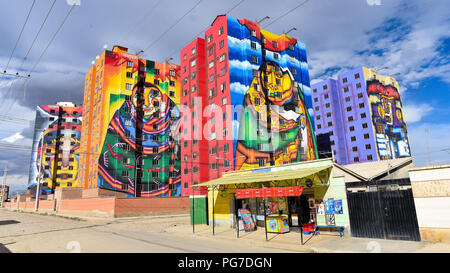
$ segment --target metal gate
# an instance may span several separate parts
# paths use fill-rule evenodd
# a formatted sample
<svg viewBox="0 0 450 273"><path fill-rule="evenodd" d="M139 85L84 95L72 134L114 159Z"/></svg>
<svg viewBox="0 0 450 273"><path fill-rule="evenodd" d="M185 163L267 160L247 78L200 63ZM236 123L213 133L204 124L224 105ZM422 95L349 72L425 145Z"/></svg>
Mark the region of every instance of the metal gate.
<svg viewBox="0 0 450 273"><path fill-rule="evenodd" d="M395 179L393 180L385 180L366 182L354 182L346 183L349 214L351 233L353 237L377 238L386 239L401 240L420 241L420 236L411 185L409 179Z"/></svg>

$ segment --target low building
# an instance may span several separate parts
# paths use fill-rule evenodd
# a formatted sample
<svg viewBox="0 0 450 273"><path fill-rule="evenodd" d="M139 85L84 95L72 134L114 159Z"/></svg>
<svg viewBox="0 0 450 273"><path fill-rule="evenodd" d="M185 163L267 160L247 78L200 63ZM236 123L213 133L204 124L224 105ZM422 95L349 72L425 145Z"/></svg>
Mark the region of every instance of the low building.
<svg viewBox="0 0 450 273"><path fill-rule="evenodd" d="M371 162L347 165L339 165L330 158L303 162L223 173L221 178L196 185L192 187L208 187L208 200L207 217L210 225L228 225L235 229L237 219L236 215L241 216L240 210L245 210L247 215L251 215L255 224L264 227L264 217L274 217L279 216L286 220L291 227L314 225L324 228L338 227L343 228L345 233L358 237L364 237L418 241L420 238L408 171L413 168L412 158L406 158L384 161ZM296 195L282 194L268 197L263 194L256 195L254 191L263 192L271 189L281 192L286 189L300 187L300 192ZM196 211L196 217L203 211ZM247 191L249 196L242 196ZM372 229L376 232L366 232Z"/></svg>
<svg viewBox="0 0 450 273"><path fill-rule="evenodd" d="M440 166L431 166L415 168L409 171L417 216L421 236L423 240L438 242L450 242L450 165L442 165Z"/></svg>

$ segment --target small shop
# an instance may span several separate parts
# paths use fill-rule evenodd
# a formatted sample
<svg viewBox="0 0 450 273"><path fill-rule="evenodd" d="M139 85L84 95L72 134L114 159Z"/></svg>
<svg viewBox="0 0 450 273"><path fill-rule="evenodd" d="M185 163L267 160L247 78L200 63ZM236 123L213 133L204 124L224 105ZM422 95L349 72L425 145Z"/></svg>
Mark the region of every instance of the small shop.
<svg viewBox="0 0 450 273"><path fill-rule="evenodd" d="M310 234L314 232L317 226L338 226L348 228L349 224L344 178L332 176L333 162L327 158L313 161L304 162L224 173L222 178L195 185L197 187L205 185L208 189L208 199L209 223L213 228L217 225L228 225L236 230L237 236L242 232L251 232L262 228L268 233L277 233L300 232L304 234Z"/></svg>

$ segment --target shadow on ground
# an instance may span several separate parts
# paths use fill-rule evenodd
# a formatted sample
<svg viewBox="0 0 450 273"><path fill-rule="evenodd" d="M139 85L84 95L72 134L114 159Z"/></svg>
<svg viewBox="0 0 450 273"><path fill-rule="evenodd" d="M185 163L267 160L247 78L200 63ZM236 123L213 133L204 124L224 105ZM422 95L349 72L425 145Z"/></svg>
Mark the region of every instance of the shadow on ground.
<svg viewBox="0 0 450 273"><path fill-rule="evenodd" d="M0 253L12 253L11 251L2 244L0 242Z"/></svg>
<svg viewBox="0 0 450 273"><path fill-rule="evenodd" d="M15 224L21 223L19 221L13 220L2 220L4 221L0 221L0 225L4 225Z"/></svg>

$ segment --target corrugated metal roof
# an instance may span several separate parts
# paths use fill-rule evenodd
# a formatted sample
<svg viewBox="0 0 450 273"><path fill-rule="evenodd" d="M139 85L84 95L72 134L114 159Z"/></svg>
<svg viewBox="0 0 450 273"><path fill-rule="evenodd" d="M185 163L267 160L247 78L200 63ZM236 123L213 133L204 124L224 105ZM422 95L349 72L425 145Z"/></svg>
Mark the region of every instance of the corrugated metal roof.
<svg viewBox="0 0 450 273"><path fill-rule="evenodd" d="M193 187L210 186L221 185L241 184L248 183L258 183L276 181L296 179L304 178L310 176L312 176L313 183L323 182L325 175L328 179L329 173L330 175L331 166L324 167L304 168L303 169L280 171L274 172L252 173L244 173L238 176L234 175L220 178L203 183L190 186ZM318 174L322 171L328 171L322 174ZM314 176L315 173L319 175ZM327 178L325 182L329 181Z"/></svg>

